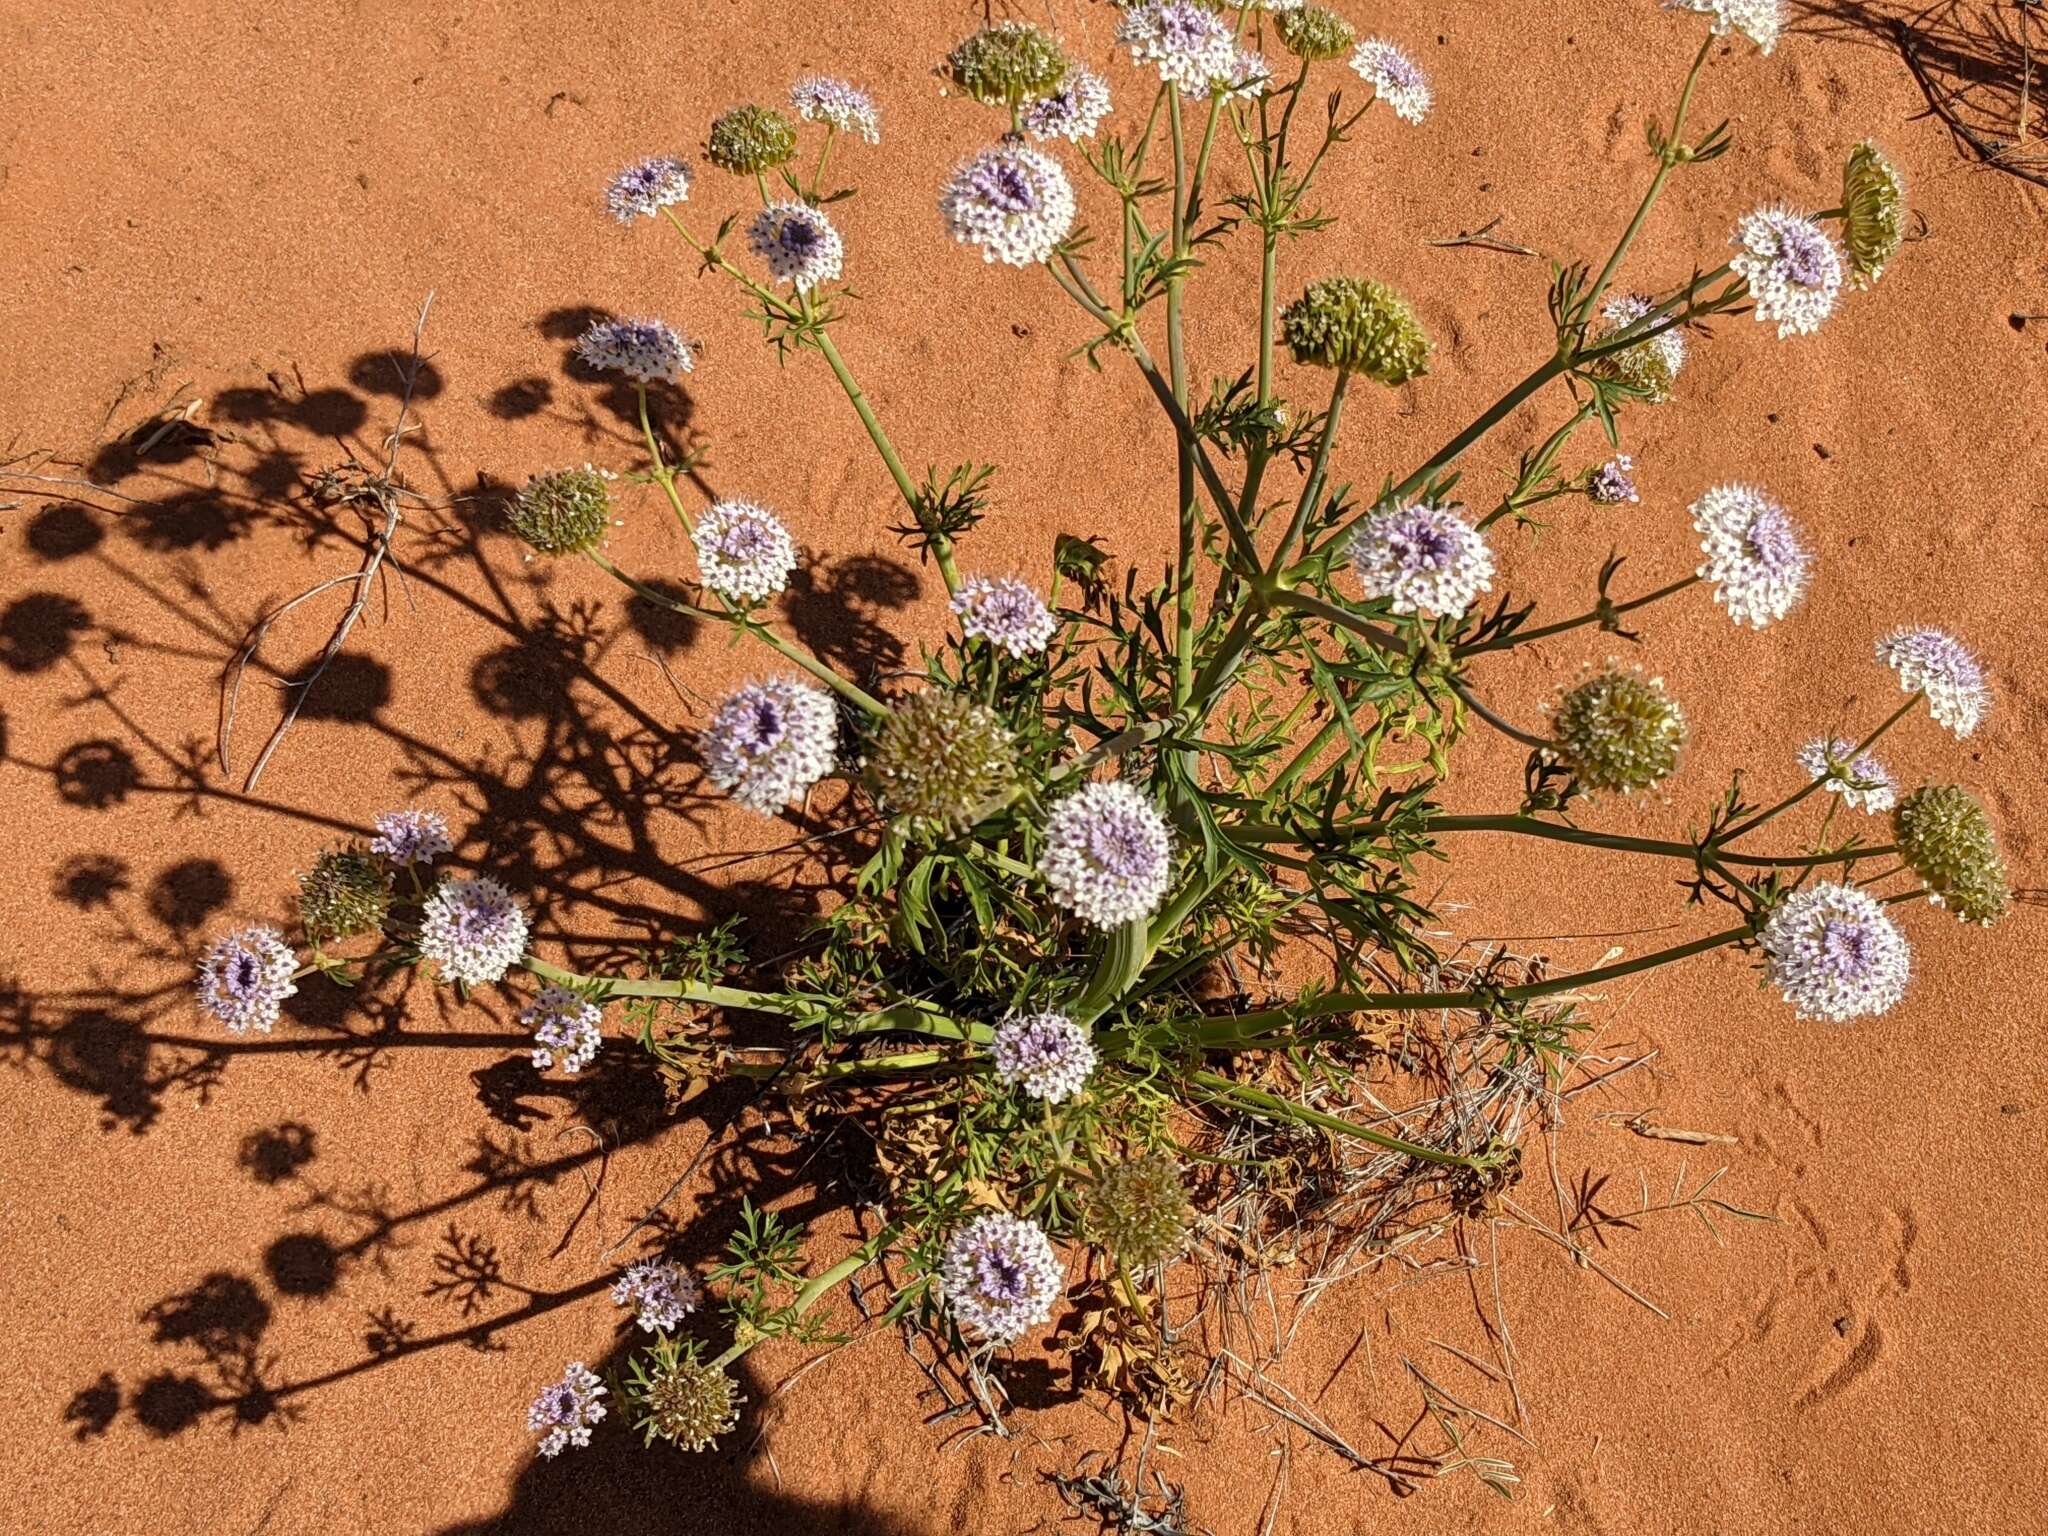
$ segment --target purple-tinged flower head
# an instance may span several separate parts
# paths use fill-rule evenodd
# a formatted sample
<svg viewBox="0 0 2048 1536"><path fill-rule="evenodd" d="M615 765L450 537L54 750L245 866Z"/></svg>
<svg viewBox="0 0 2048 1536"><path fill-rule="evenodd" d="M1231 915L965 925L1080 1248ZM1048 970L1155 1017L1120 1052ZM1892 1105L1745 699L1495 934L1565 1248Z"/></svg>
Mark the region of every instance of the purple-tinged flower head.
<svg viewBox="0 0 2048 1536"><path fill-rule="evenodd" d="M378 814L373 823L375 834L369 849L397 867L428 865L454 851L447 822L439 813L431 811L403 810Z"/></svg>
<svg viewBox="0 0 2048 1536"><path fill-rule="evenodd" d="M1773 911L1760 936L1770 982L1802 1017L1816 1016L1837 1023L1886 1012L1902 998L1911 976L1910 946L1881 903L1860 889L1823 881L1792 893Z"/></svg>
<svg viewBox="0 0 2048 1536"><path fill-rule="evenodd" d="M530 921L522 902L497 880L482 876L468 879L444 877L423 905L419 945L422 955L438 962L443 978L468 986L497 982L525 955Z"/></svg>
<svg viewBox="0 0 2048 1536"><path fill-rule="evenodd" d="M1461 506L1424 503L1380 508L1366 518L1351 541L1349 556L1369 599L1387 599L1394 614L1462 615L1490 585L1496 566L1484 536L1462 516Z"/></svg>
<svg viewBox="0 0 2048 1536"><path fill-rule="evenodd" d="M1747 281L1757 321L1776 324L1778 337L1812 333L1831 314L1845 279L1840 251L1816 222L1785 206L1760 208L1740 220L1730 242L1738 248L1729 267Z"/></svg>
<svg viewBox="0 0 2048 1536"><path fill-rule="evenodd" d="M1119 22L1116 41L1130 51L1134 63L1155 65L1162 81L1185 91L1207 95L1214 83L1230 78L1237 61L1238 43L1233 25L1199 0L1148 0L1126 8Z"/></svg>
<svg viewBox="0 0 2048 1536"><path fill-rule="evenodd" d="M1782 506L1757 487L1729 484L1708 489L1689 507L1695 529L1701 533L1704 560L1696 575L1715 584L1715 598L1736 622L1760 628L1786 617L1799 603L1809 583L1814 556L1805 548L1795 524Z"/></svg>
<svg viewBox="0 0 2048 1536"><path fill-rule="evenodd" d="M613 319L594 322L579 339L575 348L578 359L593 369L618 372L646 383L673 382L694 370L695 361L692 346L666 322L650 319Z"/></svg>
<svg viewBox="0 0 2048 1536"><path fill-rule="evenodd" d="M1712 18L1711 30L1714 35L1740 34L1755 44L1761 54L1769 55L1776 45L1783 25L1781 0L1665 0L1665 8L1706 15Z"/></svg>
<svg viewBox="0 0 2048 1536"><path fill-rule="evenodd" d="M693 173L686 162L673 157L652 157L638 161L618 172L607 188L606 204L609 211L620 223L629 224L639 217L652 217L664 208L687 201Z"/></svg>
<svg viewBox="0 0 2048 1536"><path fill-rule="evenodd" d="M576 1075L598 1055L604 1043L601 1030L602 1008L567 987L550 984L519 1015L519 1026L532 1032L536 1043L531 1053L532 1065L543 1072L557 1065L567 1075Z"/></svg>
<svg viewBox="0 0 2048 1536"><path fill-rule="evenodd" d="M1640 390L1644 403L1655 405L1668 402L1687 357L1687 346L1682 327L1672 326L1596 360L1597 371ZM1598 339L1605 341L1643 320L1656 307L1652 300L1642 294L1621 294L1609 298L1600 311L1607 326Z"/></svg>
<svg viewBox="0 0 2048 1536"><path fill-rule="evenodd" d="M1942 630L1924 627L1897 631L1876 644L1877 659L1897 672L1903 691L1925 693L1931 717L1961 739L1970 736L1988 715L1991 705L1991 692L1985 670L1967 647Z"/></svg>
<svg viewBox="0 0 2048 1536"><path fill-rule="evenodd" d="M605 1418L606 1408L600 1400L607 1390L598 1376L581 1361L569 1363L562 1379L544 1390L531 1404L527 1418L528 1430L541 1435L537 1453L544 1458L552 1458L566 1448L588 1446L592 1427Z"/></svg>
<svg viewBox="0 0 2048 1536"><path fill-rule="evenodd" d="M810 76L798 80L790 89L791 104L798 116L807 121L822 121L839 132L857 135L870 145L879 143L879 108L867 92L843 80L822 76Z"/></svg>
<svg viewBox="0 0 2048 1536"><path fill-rule="evenodd" d="M1641 500L1633 476L1635 466L1633 458L1626 454L1618 454L1593 472L1588 483L1588 494L1593 501L1604 504L1634 503Z"/></svg>
<svg viewBox="0 0 2048 1536"><path fill-rule="evenodd" d="M1063 1012L1012 1013L995 1025L991 1051L997 1074L1004 1083L1021 1088L1028 1096L1053 1104L1064 1102L1080 1090L1097 1063L1097 1053L1086 1030Z"/></svg>
<svg viewBox="0 0 2048 1536"><path fill-rule="evenodd" d="M780 201L763 208L750 222L747 239L751 250L767 264L775 281L789 283L801 293L838 278L842 272L844 248L842 238L822 210L798 201Z"/></svg>
<svg viewBox="0 0 2048 1536"><path fill-rule="evenodd" d="M1059 163L1043 152L1021 144L1007 143L986 150L957 166L943 190L938 207L949 232L957 241L980 247L985 261L1024 266L1047 261L1071 229L1077 210L1071 185Z"/></svg>
<svg viewBox="0 0 2048 1536"><path fill-rule="evenodd" d="M1062 139L1077 141L1094 136L1102 119L1111 109L1110 89L1106 78L1083 67L1077 66L1070 70L1051 93L1031 102L1023 111L1022 124L1026 132L1039 141Z"/></svg>
<svg viewBox="0 0 2048 1536"><path fill-rule="evenodd" d="M1262 53L1247 46L1238 46L1234 64L1228 74L1212 81L1212 88L1228 100L1256 101L1270 87L1273 77L1272 67Z"/></svg>
<svg viewBox="0 0 2048 1536"><path fill-rule="evenodd" d="M1161 903L1171 878L1172 840L1166 820L1140 790L1125 781L1092 782L1059 802L1050 812L1039 865L1056 903L1097 928L1110 929L1152 914Z"/></svg>
<svg viewBox="0 0 2048 1536"><path fill-rule="evenodd" d="M1030 585L1018 579L974 577L964 581L952 600L952 609L960 619L963 633L970 639L980 638L1018 658L1044 651L1059 627L1057 619Z"/></svg>
<svg viewBox="0 0 2048 1536"><path fill-rule="evenodd" d="M1800 767L1814 779L1824 779L1826 789L1839 795L1844 804L1855 810L1879 814L1893 808L1898 792L1894 778L1873 753L1857 754L1855 743L1839 738L1820 738L1806 744L1796 756Z"/></svg>
<svg viewBox="0 0 2048 1536"><path fill-rule="evenodd" d="M1376 37L1366 39L1358 45L1350 60L1351 68L1373 88L1378 99L1385 101L1396 116L1411 124L1421 124L1432 106L1433 97L1423 71L1407 53L1391 42Z"/></svg>
<svg viewBox="0 0 2048 1536"><path fill-rule="evenodd" d="M269 1033L279 1016L283 1001L297 992L294 976L298 966L296 955L277 930L266 926L250 926L218 938L206 951L198 967L197 990L201 1008L236 1036L251 1031Z"/></svg>
<svg viewBox="0 0 2048 1536"><path fill-rule="evenodd" d="M647 1332L664 1333L673 1331L699 1304L702 1294L700 1283L684 1266L670 1259L640 1261L625 1269L609 1291L613 1303L634 1308L638 1327Z"/></svg>
<svg viewBox="0 0 2048 1536"><path fill-rule="evenodd" d="M784 590L798 557L793 539L779 519L767 509L749 501L733 499L717 502L699 518L692 535L704 587L741 606L758 602Z"/></svg>
<svg viewBox="0 0 2048 1536"><path fill-rule="evenodd" d="M702 738L703 756L710 781L749 808L770 815L799 800L836 765L838 733L837 711L832 698L821 690L790 678L776 678L739 688L723 701Z"/></svg>
<svg viewBox="0 0 2048 1536"><path fill-rule="evenodd" d="M989 1344L1008 1345L1047 1320L1064 1288L1064 1273L1048 1238L1037 1225L1004 1213L991 1213L977 1217L951 1235L946 1244L941 1267L942 1294L963 1331Z"/></svg>

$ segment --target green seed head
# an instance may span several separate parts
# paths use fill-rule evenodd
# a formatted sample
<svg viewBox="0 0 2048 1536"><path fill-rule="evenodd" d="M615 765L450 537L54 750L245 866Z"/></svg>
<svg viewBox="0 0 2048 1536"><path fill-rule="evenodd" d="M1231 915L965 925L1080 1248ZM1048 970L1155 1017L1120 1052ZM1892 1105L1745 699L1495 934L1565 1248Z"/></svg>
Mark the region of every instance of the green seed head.
<svg viewBox="0 0 2048 1536"><path fill-rule="evenodd" d="M1164 1154L1154 1153L1112 1165L1100 1175L1089 1197L1084 1219L1090 1237L1128 1266L1145 1266L1168 1258L1182 1245L1192 1221L1192 1209L1174 1161Z"/></svg>
<svg viewBox="0 0 2048 1536"><path fill-rule="evenodd" d="M1407 302L1392 288L1372 280L1333 276L1315 282L1282 313L1283 333L1298 362L1364 374L1390 386L1426 373L1430 344Z"/></svg>
<svg viewBox="0 0 2048 1536"><path fill-rule="evenodd" d="M1639 672L1609 669L1588 679L1565 694L1555 710L1554 734L1558 749L1582 788L1593 791L1616 791L1624 794L1653 787L1673 773L1688 732L1681 709L1665 692L1660 679L1645 679Z"/></svg>
<svg viewBox="0 0 2048 1536"><path fill-rule="evenodd" d="M994 711L962 694L935 689L916 694L894 707L870 754L866 772L871 786L889 809L953 829L965 828L979 807L1014 784L1017 774L1011 735Z"/></svg>
<svg viewBox="0 0 2048 1536"><path fill-rule="evenodd" d="M1057 41L1042 29L1021 21L1001 21L984 28L959 43L947 57L947 72L954 83L980 103L997 106L1014 106L1051 94L1065 75L1069 65Z"/></svg>
<svg viewBox="0 0 2048 1536"><path fill-rule="evenodd" d="M380 930L388 914L391 900L388 878L382 864L359 844L319 854L312 868L299 877L299 904L302 923L310 940L320 942Z"/></svg>
<svg viewBox="0 0 2048 1536"><path fill-rule="evenodd" d="M707 157L714 165L735 175L754 175L777 167L792 159L796 150L796 128L790 119L776 109L750 104L728 110L713 121L708 138Z"/></svg>
<svg viewBox="0 0 2048 1536"><path fill-rule="evenodd" d="M1912 792L1893 811L1894 835L1907 862L1926 884L1934 900L1948 907L1962 921L1987 927L2007 913L2011 895L2006 870L1987 811L1976 797L1957 785L1930 785Z"/></svg>
<svg viewBox="0 0 2048 1536"><path fill-rule="evenodd" d="M507 519L514 532L537 552L551 555L581 552L598 546L611 525L611 504L606 480L598 471L586 466L549 472L532 478L512 502Z"/></svg>
<svg viewBox="0 0 2048 1536"><path fill-rule="evenodd" d="M737 1424L742 1397L735 1381L719 1366L697 1360L695 1340L684 1346L658 1352L634 1388L643 1411L636 1424L651 1438L664 1439L687 1451L706 1450Z"/></svg>
<svg viewBox="0 0 2048 1536"><path fill-rule="evenodd" d="M1844 167L1843 206L1845 210L1844 239L1850 259L1849 283L1852 287L1867 288L1875 284L1904 243L1905 195L1902 177L1874 143L1865 140L1852 150Z"/></svg>
<svg viewBox="0 0 2048 1536"><path fill-rule="evenodd" d="M1275 18L1276 31L1283 46L1292 54L1305 62L1319 62L1335 59L1351 50L1356 40L1356 30L1343 18L1330 10L1313 6L1303 6L1298 9L1280 13Z"/></svg>

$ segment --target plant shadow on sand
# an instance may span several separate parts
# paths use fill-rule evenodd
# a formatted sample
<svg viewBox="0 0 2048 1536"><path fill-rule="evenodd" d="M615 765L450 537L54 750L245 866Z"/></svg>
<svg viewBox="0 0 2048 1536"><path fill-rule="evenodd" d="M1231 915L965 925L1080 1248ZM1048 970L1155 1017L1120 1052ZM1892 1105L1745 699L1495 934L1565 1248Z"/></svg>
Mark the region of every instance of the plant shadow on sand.
<svg viewBox="0 0 2048 1536"><path fill-rule="evenodd" d="M263 531L289 530L319 579L352 569L374 524L319 491L325 477L384 463L408 354L365 352L335 387L279 378L215 395L208 413L151 418L79 465L40 463L23 543L54 583L106 593L105 603L31 589L0 610L0 669L53 690L38 707L85 722L76 738L45 758L13 753L0 720L5 771L41 777L58 804L107 817L107 847L70 850L57 867L52 896L96 929L91 967L77 984L38 991L0 984L0 1057L91 1103L103 1133L147 1136L174 1099L203 1104L246 1057L285 1056L339 1068L367 1095L405 1052L445 1053L471 1075L479 1123L441 1197L406 1205L380 1184L335 1184L322 1177L320 1126L289 1118L221 1128L242 1176L279 1194L285 1213L257 1263L161 1277L161 1294L128 1298L147 1350L79 1383L52 1432L87 1443L125 1424L158 1439L301 1418L325 1388L445 1348L497 1352L519 1324L580 1303L610 1311L606 1293L620 1266L658 1252L704 1269L735 1221L742 1193L800 1223L837 1207L815 1187L845 1149L758 1131L749 1095L722 1088L673 1107L652 1057L617 1037L579 1077L541 1074L503 998L487 994L460 1009L410 971L349 991L309 977L273 1036L225 1037L193 1013L189 977L207 937L247 915L282 916L286 891L244 892L219 860L186 858L143 868L118 818L154 800L185 816L229 810L300 822L307 844L368 835L367 812L412 801L444 807L460 839L449 868L488 872L532 897L541 947L561 946L551 913L612 936L570 942L572 964L601 965L713 918L741 914L756 955L786 951L861 850L809 839L796 811L767 855L671 861L658 850L702 827L709 807L685 721L697 708L666 667L702 639L691 622L599 580L564 581L498 530L502 487L446 475L425 419L449 383L429 361L415 380L400 472L427 510L409 510L378 602L302 704L299 729L373 733L401 764L397 780L337 815L240 788L252 746L238 739L231 773L199 720L175 741L151 732L124 697L149 662L230 667L253 627L291 593L251 593L205 561ZM748 1413L725 1453L651 1458L619 1423L584 1450L524 1470L505 1512L452 1533L619 1529L695 1532L820 1528L893 1533L879 1518L766 1490L754 1430L770 1388L741 1369ZM620 1237L628 1222L594 1201L610 1158L663 1137L709 1150L690 1187L688 1228L658 1214L584 1279L548 1290L522 1285L502 1251L544 1219L541 1191L566 1191L571 1216L548 1257ZM908 565L872 557L807 571L792 618L809 641L868 678L901 662L903 648L878 622L920 590ZM404 660L407 628L459 617L488 629L465 686L497 738L488 748L407 733L391 716L396 694L435 683ZM554 414L595 452L626 462L640 444L634 396L605 386L560 407L554 381L531 377L482 395L497 416ZM360 1301L363 1277L389 1281L388 1298L362 1312L357 1358L318 1373L294 1373L278 1335L296 1308ZM253 717L317 656L347 592L271 641L285 661L250 665L242 706ZM668 390L657 400L666 452L690 443L688 396ZM176 615L175 639L128 630L114 614ZM565 341L592 313L560 311L539 321L542 335Z"/></svg>

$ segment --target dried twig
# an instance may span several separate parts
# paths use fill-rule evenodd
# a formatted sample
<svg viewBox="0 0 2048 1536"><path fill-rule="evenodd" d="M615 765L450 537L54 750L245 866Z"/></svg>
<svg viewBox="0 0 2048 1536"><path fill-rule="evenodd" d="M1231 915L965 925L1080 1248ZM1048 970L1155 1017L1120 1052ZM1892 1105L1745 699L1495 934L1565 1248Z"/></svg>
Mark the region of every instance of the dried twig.
<svg viewBox="0 0 2048 1536"><path fill-rule="evenodd" d="M1489 233L1502 223L1505 214L1498 214L1478 229L1470 232L1461 231L1456 237L1428 240L1423 243L1433 247L1446 248L1469 246L1501 253L1537 257L1540 253L1527 247L1494 237Z"/></svg>

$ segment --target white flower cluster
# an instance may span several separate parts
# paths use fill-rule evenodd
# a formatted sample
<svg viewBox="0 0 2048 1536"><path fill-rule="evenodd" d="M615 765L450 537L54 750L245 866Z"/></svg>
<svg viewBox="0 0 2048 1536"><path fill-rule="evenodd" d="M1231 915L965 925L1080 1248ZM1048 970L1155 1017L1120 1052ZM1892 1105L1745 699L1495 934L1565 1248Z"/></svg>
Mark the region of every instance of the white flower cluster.
<svg viewBox="0 0 2048 1536"><path fill-rule="evenodd" d="M1039 867L1057 904L1098 928L1112 929L1156 911L1170 880L1172 839L1165 819L1140 790L1121 780L1088 784L1053 807L1045 831Z"/></svg>
<svg viewBox="0 0 2048 1536"><path fill-rule="evenodd" d="M1097 1063L1097 1053L1086 1030L1065 1013L1012 1013L995 1025L991 1052L998 1076L1006 1083L1021 1088L1027 1095L1052 1104L1064 1102L1080 1090Z"/></svg>
<svg viewBox="0 0 2048 1536"><path fill-rule="evenodd" d="M423 907L419 946L422 955L437 961L444 978L468 986L497 982L525 955L530 923L524 905L504 885L488 876L466 879L445 877L428 897Z"/></svg>
<svg viewBox="0 0 2048 1536"><path fill-rule="evenodd" d="M1816 1016L1836 1023L1886 1012L1902 998L1912 975L1909 943L1878 901L1860 889L1825 881L1797 890L1779 905L1765 925L1759 941L1766 955L1770 980L1801 1017Z"/></svg>
<svg viewBox="0 0 2048 1536"><path fill-rule="evenodd" d="M1689 508L1695 529L1702 534L1703 562L1696 574L1715 584L1715 598L1736 622L1760 629L1787 616L1799 603L1809 582L1813 560L1785 509L1757 487L1729 483L1704 492Z"/></svg>
<svg viewBox="0 0 2048 1536"><path fill-rule="evenodd" d="M1048 1319L1063 1288L1064 1275L1046 1233L1033 1223L1004 1213L992 1213L978 1217L953 1234L945 1246L940 1273L944 1298L964 1331L988 1343L1009 1344Z"/></svg>
<svg viewBox="0 0 2048 1536"><path fill-rule="evenodd" d="M838 715L832 698L821 690L787 677L741 687L723 701L703 737L703 754L710 781L749 808L770 815L799 800L836 764Z"/></svg>
<svg viewBox="0 0 2048 1536"><path fill-rule="evenodd" d="M949 231L958 242L979 246L986 261L1025 266L1047 261L1071 229L1076 215L1076 202L1070 182L1058 162L1045 153L1022 144L1006 143L981 152L956 168L942 192L938 207Z"/></svg>
<svg viewBox="0 0 2048 1536"><path fill-rule="evenodd" d="M759 602L782 591L797 562L797 548L787 529L771 511L747 500L731 499L715 503L699 518L692 533L703 586L732 602L743 605Z"/></svg>

